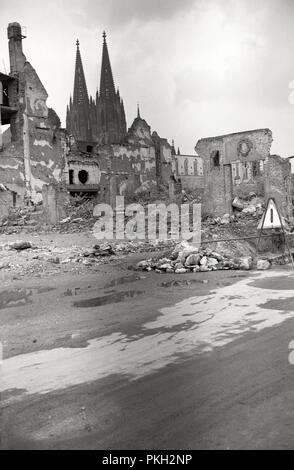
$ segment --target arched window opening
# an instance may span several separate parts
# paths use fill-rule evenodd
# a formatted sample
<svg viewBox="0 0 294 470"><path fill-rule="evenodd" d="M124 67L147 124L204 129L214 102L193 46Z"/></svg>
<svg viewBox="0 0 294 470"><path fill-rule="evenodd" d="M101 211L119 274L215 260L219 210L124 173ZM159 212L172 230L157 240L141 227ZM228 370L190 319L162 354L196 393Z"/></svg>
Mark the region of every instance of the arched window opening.
<svg viewBox="0 0 294 470"><path fill-rule="evenodd" d="M80 170L78 174L78 178L81 183L84 184L88 181L88 172L85 170Z"/></svg>

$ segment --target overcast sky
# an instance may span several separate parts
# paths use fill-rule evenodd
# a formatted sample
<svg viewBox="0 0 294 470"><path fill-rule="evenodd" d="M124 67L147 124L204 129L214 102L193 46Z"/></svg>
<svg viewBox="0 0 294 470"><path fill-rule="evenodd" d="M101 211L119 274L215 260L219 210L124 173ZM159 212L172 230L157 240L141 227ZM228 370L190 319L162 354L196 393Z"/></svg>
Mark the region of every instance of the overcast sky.
<svg viewBox="0 0 294 470"><path fill-rule="evenodd" d="M36 70L49 95L48 105L54 108L65 126L65 111L73 87L76 39L80 39L80 47L89 93L94 95L99 84L102 47L102 33L105 28L115 83L124 99L128 128L136 115L136 103L140 102L141 114L147 121L151 128L170 141L174 138L182 153L192 154L197 140L204 137L257 128L269 127L273 132L272 152L285 156L294 155L294 98L289 100L291 81L294 89L294 0L53 0L43 2L36 0L0 0L0 70L9 72L8 46L6 29L9 22L17 21L26 28L27 37L23 42L24 51L29 61Z"/></svg>

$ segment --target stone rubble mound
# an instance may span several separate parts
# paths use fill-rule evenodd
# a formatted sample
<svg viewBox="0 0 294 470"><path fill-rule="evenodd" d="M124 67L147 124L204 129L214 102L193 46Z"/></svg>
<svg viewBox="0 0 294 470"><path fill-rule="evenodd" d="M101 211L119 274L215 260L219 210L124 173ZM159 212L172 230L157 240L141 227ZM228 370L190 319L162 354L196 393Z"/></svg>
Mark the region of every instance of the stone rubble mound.
<svg viewBox="0 0 294 470"><path fill-rule="evenodd" d="M154 270L155 272L162 273L169 273L182 274L192 272L205 272L221 270L249 270L253 268L253 260L251 256L229 258L220 253L214 251L208 248L196 247L190 244L186 241L179 243L170 254L170 256L158 259L152 258L138 262L136 266L136 270L150 271ZM266 260L258 260L257 265L257 269L270 269L271 263Z"/></svg>

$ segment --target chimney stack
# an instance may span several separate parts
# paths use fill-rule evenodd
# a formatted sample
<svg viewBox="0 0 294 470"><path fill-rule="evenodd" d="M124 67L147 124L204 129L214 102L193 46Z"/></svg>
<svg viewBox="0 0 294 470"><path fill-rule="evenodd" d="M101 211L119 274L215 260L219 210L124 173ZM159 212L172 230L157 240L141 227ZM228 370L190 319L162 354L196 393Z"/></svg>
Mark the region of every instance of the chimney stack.
<svg viewBox="0 0 294 470"><path fill-rule="evenodd" d="M14 22L8 25L7 33L9 41L9 46L10 68L10 72L12 75L16 74L22 70L26 61L26 58L22 50L22 40L24 37L22 34L20 23Z"/></svg>

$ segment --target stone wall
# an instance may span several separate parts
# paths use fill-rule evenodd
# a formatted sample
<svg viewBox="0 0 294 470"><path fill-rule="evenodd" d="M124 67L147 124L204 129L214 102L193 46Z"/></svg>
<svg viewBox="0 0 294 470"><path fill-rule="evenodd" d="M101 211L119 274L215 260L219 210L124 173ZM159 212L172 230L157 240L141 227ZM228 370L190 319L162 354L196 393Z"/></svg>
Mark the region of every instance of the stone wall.
<svg viewBox="0 0 294 470"><path fill-rule="evenodd" d="M264 168L265 162L269 155L272 139L272 132L268 129L256 129L258 130L248 131L208 138L200 139L197 143L195 149L199 156L203 159L204 188L203 205L203 210L206 214L214 216L221 216L226 213L232 213L231 201L237 195L245 197L252 191L262 193L264 188L265 180L265 172Z"/></svg>
<svg viewBox="0 0 294 470"><path fill-rule="evenodd" d="M289 160L281 158L280 156L274 155L270 155L267 159L265 165L265 196L267 200L270 196L274 198L282 215L293 218L292 193L291 165Z"/></svg>
<svg viewBox="0 0 294 470"><path fill-rule="evenodd" d="M99 185L101 178L101 171L99 167L98 163L94 162L70 160L68 164L68 184L79 185Z"/></svg>
<svg viewBox="0 0 294 470"><path fill-rule="evenodd" d="M4 217L8 216L10 208L17 205L18 201L17 201L15 196L12 191L10 191L3 186L5 185L1 185L0 188L0 220Z"/></svg>
<svg viewBox="0 0 294 470"><path fill-rule="evenodd" d="M25 199L36 203L42 201L42 188L44 184L55 184L60 182L64 163L65 135L50 118L46 102L48 95L35 70L27 60L22 51L22 38L20 24L13 23L8 26L9 47L11 74L17 84L12 90L9 98L16 110L10 121L11 141L6 141L0 154L0 181Z"/></svg>
<svg viewBox="0 0 294 470"><path fill-rule="evenodd" d="M196 155L175 155L177 171L177 176L203 176L203 162L202 158Z"/></svg>
<svg viewBox="0 0 294 470"><path fill-rule="evenodd" d="M191 191L199 189L204 189L205 182L204 181L204 177L202 176L196 176L192 175L186 176L180 176L179 178L181 182L182 188L182 189Z"/></svg>

